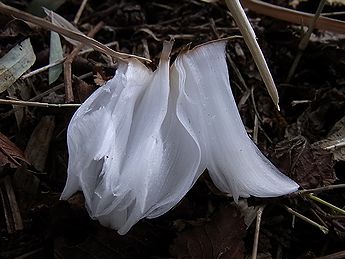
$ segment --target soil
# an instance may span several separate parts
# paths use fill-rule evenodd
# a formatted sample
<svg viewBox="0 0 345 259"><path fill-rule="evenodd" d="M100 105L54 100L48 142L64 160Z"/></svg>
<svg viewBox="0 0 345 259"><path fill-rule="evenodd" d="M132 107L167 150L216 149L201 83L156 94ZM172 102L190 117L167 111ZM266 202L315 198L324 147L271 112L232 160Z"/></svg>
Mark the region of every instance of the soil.
<svg viewBox="0 0 345 259"><path fill-rule="evenodd" d="M345 181L345 147L325 148L328 144L340 140L344 142L345 112L345 34L324 30L314 30L304 51L298 48L306 27L261 15L251 10L246 10L277 86L280 98L280 112L273 104L247 47L242 38L231 39L227 46L227 58L232 88L241 116L250 136L257 130L258 146L280 170L300 184L302 190L317 190L292 194L284 197L264 199L252 197L240 200L238 204L217 189L205 171L192 189L176 207L161 217L141 220L123 237L115 231L104 227L89 217L84 205L84 195L79 192L66 201L58 200L66 180L68 160L66 129L76 107L41 107L0 105L0 258L235 258L251 258L256 227L255 217L259 208L263 210L257 249L257 258L345 258L345 193L342 185ZM111 48L118 51L145 57L153 61L149 66L154 70L158 63L163 41L175 38L172 59L189 43L192 47L208 41L241 34L225 4L221 1L182 0L178 1L104 1L88 0L76 27L87 35L99 22L103 23L94 38L103 43L112 43ZM29 37L37 60L30 69L32 71L49 64L50 32L32 24L0 14L0 58ZM118 64L103 54L96 51L80 55L72 61L73 103L81 103L96 89L114 75ZM61 104L65 103L64 74L49 86L47 70L25 79L21 78L7 91L0 93L0 99L14 98L19 100ZM40 1L54 3L51 9L72 23L81 5L81 0ZM297 11L316 13L318 1L298 1L276 0L269 3L292 9L288 2L295 2ZM4 0L5 4L44 17L40 8L26 0ZM331 17L340 21L345 19L345 5L325 5L323 13L333 13ZM64 53L68 54L75 48L70 42L61 37ZM288 78L289 71L299 52L301 58L292 76ZM299 215L318 224L305 221Z"/></svg>

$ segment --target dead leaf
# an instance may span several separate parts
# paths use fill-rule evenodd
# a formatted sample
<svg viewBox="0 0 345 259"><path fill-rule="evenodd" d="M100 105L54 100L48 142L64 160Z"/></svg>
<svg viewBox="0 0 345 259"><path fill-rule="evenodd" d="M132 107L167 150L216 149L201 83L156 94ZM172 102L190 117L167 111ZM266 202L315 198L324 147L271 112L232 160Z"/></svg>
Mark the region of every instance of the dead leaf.
<svg viewBox="0 0 345 259"><path fill-rule="evenodd" d="M12 168L16 168L21 165L21 162L24 162L29 163L26 159L23 152L9 139L4 135L0 132L0 166L3 166L8 164Z"/></svg>
<svg viewBox="0 0 345 259"><path fill-rule="evenodd" d="M33 49L30 42L30 39L27 39L22 42L18 44L13 48L4 56L0 60L0 93L3 92L10 86L22 75L33 65L36 59Z"/></svg>
<svg viewBox="0 0 345 259"><path fill-rule="evenodd" d="M330 150L330 152L334 154L333 155L334 160L339 161L345 161L345 117L344 117L338 121L330 131L327 138L323 140L317 142L313 144L313 146L322 148L323 149Z"/></svg>
<svg viewBox="0 0 345 259"><path fill-rule="evenodd" d="M25 166L24 166L17 168L15 173L14 174L13 179L13 183L16 193L19 208L20 208L21 212L27 212L31 207L35 199L38 192L40 181L37 177L30 172L29 172Z"/></svg>
<svg viewBox="0 0 345 259"><path fill-rule="evenodd" d="M243 239L246 227L243 218L238 210L235 206L232 206L227 208L222 208L212 217L211 222L201 226L192 228L179 234L175 240L170 250L171 250L172 255L178 258L205 259L220 258L224 259L229 258L244 258L244 244Z"/></svg>
<svg viewBox="0 0 345 259"><path fill-rule="evenodd" d="M34 130L29 140L26 148L25 153L28 159L32 164L39 172L43 172L45 168L45 165L51 141L55 127L55 116L44 116L40 121Z"/></svg>
<svg viewBox="0 0 345 259"><path fill-rule="evenodd" d="M0 39L2 40L10 38L14 38L20 35L22 35L25 37L26 37L33 34L33 32L28 24L23 21L18 19L14 19L7 23L4 27L0 29L1 30L0 35Z"/></svg>
<svg viewBox="0 0 345 259"><path fill-rule="evenodd" d="M290 140L282 141L277 144L275 148L275 152L272 159L277 161L278 167L294 180L301 186L307 189L319 187L331 184L337 179L334 172L332 155L327 151L316 147L312 147L305 137L299 136L301 137L296 137Z"/></svg>
<svg viewBox="0 0 345 259"><path fill-rule="evenodd" d="M309 106L297 119L296 123L292 123L286 128L285 137L291 140L293 137L304 136L312 143L313 143L322 139L326 136L336 122L344 116L345 102L345 89L339 89L335 88L326 89L317 91L314 98L315 100Z"/></svg>
<svg viewBox="0 0 345 259"><path fill-rule="evenodd" d="M84 102L95 90L96 87L87 83L84 81L77 78L76 79L75 83L76 82L75 86L77 94L78 99L80 103Z"/></svg>
<svg viewBox="0 0 345 259"><path fill-rule="evenodd" d="M106 82L106 80L104 80L102 75L98 72L97 72L95 76L94 74L94 83L95 81L96 85L101 86L105 84Z"/></svg>

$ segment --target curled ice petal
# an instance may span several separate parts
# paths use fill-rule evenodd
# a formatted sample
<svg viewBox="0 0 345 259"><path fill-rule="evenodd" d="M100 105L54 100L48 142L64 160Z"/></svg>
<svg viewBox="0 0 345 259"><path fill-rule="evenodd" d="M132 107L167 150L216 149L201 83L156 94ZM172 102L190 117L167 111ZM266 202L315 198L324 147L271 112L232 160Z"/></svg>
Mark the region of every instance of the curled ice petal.
<svg viewBox="0 0 345 259"><path fill-rule="evenodd" d="M89 215L98 220L104 225L118 230L119 234L125 234L139 219L159 217L176 205L189 190L207 166L214 182L223 191L233 195L235 199L252 195L262 197L271 197L286 194L297 190L298 185L278 171L262 154L247 135L236 106L230 87L225 59L225 42L221 41L200 46L191 51L180 55L169 71L169 56L172 45L165 42L158 68L154 73L134 58L121 63L114 78L90 96L87 100L75 113L68 128L67 135L69 153L68 176L66 185L61 198L66 199L79 190L83 190Z"/></svg>
<svg viewBox="0 0 345 259"><path fill-rule="evenodd" d="M179 121L176 115L176 101L178 93L176 88L170 92L169 79L169 56L171 48L171 43L165 43L158 69L152 73L145 66L134 60L121 64L114 78L96 92L80 107L71 120L68 130L68 144L70 157L69 162L68 177L65 189L62 195L62 199L66 199L77 190L81 189L84 193L88 210L91 216L97 219L104 225L117 229L120 234L125 234L136 222L145 217L153 218L161 215L177 204L193 185L200 173L199 167L201 156L201 152L198 145Z"/></svg>
<svg viewBox="0 0 345 259"><path fill-rule="evenodd" d="M191 135L196 137L197 141L201 147L202 159L209 171L211 177L218 188L223 191L232 195L236 201L240 197L247 197L251 195L259 197L274 197L290 193L298 189L298 185L293 181L278 171L271 163L259 150L247 135L231 91L225 55L225 41L219 41L202 45L178 57L175 62L172 69L178 71L178 78L179 95L177 103L177 114Z"/></svg>

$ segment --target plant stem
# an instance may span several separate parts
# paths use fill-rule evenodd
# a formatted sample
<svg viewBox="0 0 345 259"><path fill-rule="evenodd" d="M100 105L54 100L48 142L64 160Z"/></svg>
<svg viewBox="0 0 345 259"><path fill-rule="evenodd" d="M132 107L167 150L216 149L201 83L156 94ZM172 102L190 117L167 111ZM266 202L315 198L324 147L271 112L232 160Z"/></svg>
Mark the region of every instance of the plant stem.
<svg viewBox="0 0 345 259"><path fill-rule="evenodd" d="M345 210L338 207L316 196L312 193L311 193L307 195L308 198L326 206L338 212L339 213L344 214L345 216Z"/></svg>
<svg viewBox="0 0 345 259"><path fill-rule="evenodd" d="M320 229L324 234L328 234L329 231L328 228L325 227L312 220L301 214L286 206L285 205L286 210L290 213L294 215L304 221Z"/></svg>

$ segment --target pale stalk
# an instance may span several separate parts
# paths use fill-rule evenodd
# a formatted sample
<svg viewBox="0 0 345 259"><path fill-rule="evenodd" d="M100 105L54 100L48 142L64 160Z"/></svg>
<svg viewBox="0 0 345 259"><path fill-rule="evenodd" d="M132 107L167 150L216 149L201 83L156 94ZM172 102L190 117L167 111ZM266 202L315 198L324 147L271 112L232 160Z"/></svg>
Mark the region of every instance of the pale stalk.
<svg viewBox="0 0 345 259"><path fill-rule="evenodd" d="M237 25L238 26L249 49L257 66L261 76L272 99L272 100L279 110L279 99L278 92L264 57L262 52L256 40L256 36L254 31L250 24L248 19L241 5L239 0L225 0L226 3Z"/></svg>

